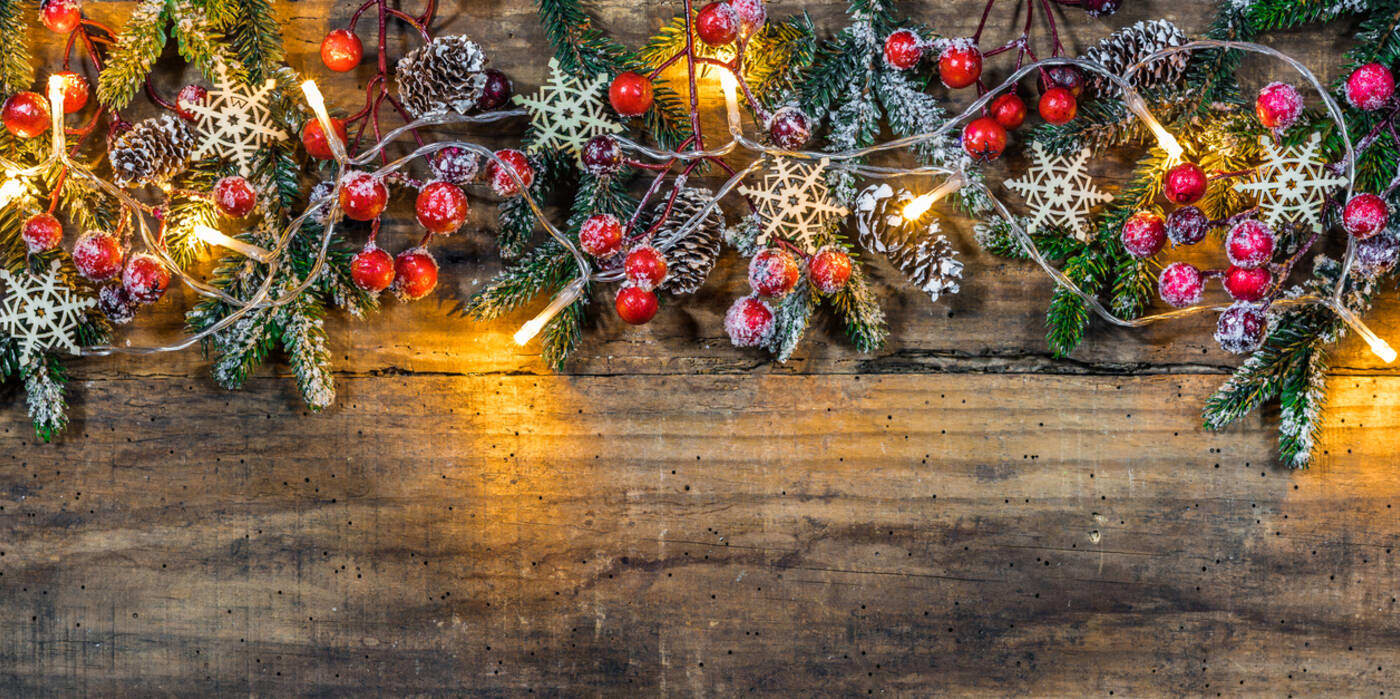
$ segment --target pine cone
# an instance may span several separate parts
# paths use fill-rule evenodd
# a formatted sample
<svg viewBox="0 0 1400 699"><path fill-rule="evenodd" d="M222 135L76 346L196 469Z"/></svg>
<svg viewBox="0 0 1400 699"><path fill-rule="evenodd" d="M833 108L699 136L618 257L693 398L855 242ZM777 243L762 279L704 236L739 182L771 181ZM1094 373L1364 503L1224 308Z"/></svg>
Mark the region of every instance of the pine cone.
<svg viewBox="0 0 1400 699"><path fill-rule="evenodd" d="M957 258L957 252L945 237L939 234L938 222L908 221L902 216L903 207L915 197L906 190L895 191L889 184L871 185L858 195L855 207L859 243L869 252L883 254L911 283L925 292L936 302L943 293L958 294L964 264Z"/></svg>
<svg viewBox="0 0 1400 699"><path fill-rule="evenodd" d="M167 114L160 117L141 121L116 139L109 152L109 160L113 170L115 183L122 187L163 183L184 170L190 159L195 140L194 131L186 121L173 115Z"/></svg>
<svg viewBox="0 0 1400 699"><path fill-rule="evenodd" d="M692 294L703 285L714 265L720 250L724 220L718 206L711 210L699 225L680 239L668 244L664 243L673 233L693 218L713 197L713 192L703 188L683 188L678 195L669 219L657 232L655 239L663 242L668 268L667 276L659 288L674 295Z"/></svg>
<svg viewBox="0 0 1400 699"><path fill-rule="evenodd" d="M1166 47L1183 45L1189 41L1186 35L1168 20L1145 20L1115 32L1087 51L1083 58L1099 63L1113 73L1120 75L1130 66L1149 55ZM1131 82L1136 88L1147 88L1175 82L1181 78L1189 58L1187 52L1180 52L1154 61L1137 70ZM1100 74L1093 73L1088 76L1087 88L1101 97L1115 97L1121 90Z"/></svg>
<svg viewBox="0 0 1400 699"><path fill-rule="evenodd" d="M405 109L416 117L453 111L465 115L475 107L482 96L487 80L485 69L488 60L479 45L462 35L440 36L431 42L406 54L397 66L397 79L399 94Z"/></svg>

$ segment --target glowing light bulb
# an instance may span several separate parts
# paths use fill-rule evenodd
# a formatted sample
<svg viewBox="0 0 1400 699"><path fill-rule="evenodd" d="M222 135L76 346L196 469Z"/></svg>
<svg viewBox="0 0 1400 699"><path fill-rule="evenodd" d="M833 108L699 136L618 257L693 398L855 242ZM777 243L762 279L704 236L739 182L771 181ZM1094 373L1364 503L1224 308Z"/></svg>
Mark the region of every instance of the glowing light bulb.
<svg viewBox="0 0 1400 699"><path fill-rule="evenodd" d="M16 199L24 193L25 189L23 182L18 179L7 179L0 183L0 206L8 205L12 201Z"/></svg>
<svg viewBox="0 0 1400 699"><path fill-rule="evenodd" d="M909 201L905 206L902 213L903 217L909 221L916 221L923 217L936 202L960 189L964 183L961 177L957 175L953 175L943 182L939 187L928 193L919 196Z"/></svg>
<svg viewBox="0 0 1400 699"><path fill-rule="evenodd" d="M268 250L231 237L209 226L200 224L193 227L193 231L197 238L208 244L223 247L264 263L268 263L273 254Z"/></svg>
<svg viewBox="0 0 1400 699"><path fill-rule="evenodd" d="M519 347L527 344L542 331L546 324L555 316L577 300L582 295L585 279L576 279L563 289L540 314L523 325L513 336L514 341Z"/></svg>
<svg viewBox="0 0 1400 699"><path fill-rule="evenodd" d="M345 149L345 145L339 138L326 108L323 95L313 80L306 80L301 86L306 99L321 126L331 151L337 162L344 163L348 159Z"/></svg>
<svg viewBox="0 0 1400 699"><path fill-rule="evenodd" d="M726 69L721 69L718 74L725 97L728 120L728 124L731 134L738 135L741 129L741 117L738 104L737 95L738 82L734 74Z"/></svg>
<svg viewBox="0 0 1400 699"><path fill-rule="evenodd" d="M48 80L48 97L50 105L51 127L55 157L62 157L65 150L64 105L65 101L64 92L66 81L62 75L55 74L50 76Z"/></svg>
<svg viewBox="0 0 1400 699"><path fill-rule="evenodd" d="M1387 364L1392 363L1397 359L1397 351L1368 328L1351 310L1336 302L1328 301L1327 305L1368 344L1369 349L1380 359Z"/></svg>
<svg viewBox="0 0 1400 699"><path fill-rule="evenodd" d="M1168 166L1180 160L1184 153L1184 149L1173 135L1153 116L1140 96L1136 94L1131 94L1125 100L1126 107L1148 126L1161 147L1168 157Z"/></svg>

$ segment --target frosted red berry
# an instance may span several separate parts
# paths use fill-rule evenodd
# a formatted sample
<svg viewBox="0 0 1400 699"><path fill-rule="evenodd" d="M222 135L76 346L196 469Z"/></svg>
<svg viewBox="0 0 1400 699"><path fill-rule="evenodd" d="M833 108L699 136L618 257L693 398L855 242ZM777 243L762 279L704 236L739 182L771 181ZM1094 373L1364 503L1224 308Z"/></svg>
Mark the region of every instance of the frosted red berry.
<svg viewBox="0 0 1400 699"><path fill-rule="evenodd" d="M1077 115L1077 101L1073 94L1067 89L1062 87L1053 87L1045 91L1038 102L1038 112L1043 119L1051 124L1062 125L1071 121Z"/></svg>
<svg viewBox="0 0 1400 699"><path fill-rule="evenodd" d="M351 277L357 287L367 292L376 293L388 289L395 279L395 263L393 258L384 250L371 243L351 258Z"/></svg>
<svg viewBox="0 0 1400 699"><path fill-rule="evenodd" d="M505 166L493 159L488 165L487 170L491 188L498 196L507 197L519 195L522 190L520 185L510 176L511 171L520 179L526 189L534 183L534 171L523 152L513 149L502 149L495 152L496 158L505 163Z"/></svg>
<svg viewBox="0 0 1400 699"><path fill-rule="evenodd" d="M382 179L365 172L350 172L343 177L339 197L340 208L348 218L358 221L370 221L381 215L387 205L388 199L388 190Z"/></svg>
<svg viewBox="0 0 1400 699"><path fill-rule="evenodd" d="M1163 176L1163 189L1165 197L1174 203L1182 205L1192 204L1200 200L1205 194L1208 180L1202 168L1194 163L1188 162L1183 162L1169 169Z"/></svg>
<svg viewBox="0 0 1400 699"><path fill-rule="evenodd" d="M224 215L233 218L241 218L246 216L254 210L257 202L257 195L256 191L246 178L239 176L229 176L221 179L213 186L212 195L216 208Z"/></svg>
<svg viewBox="0 0 1400 699"><path fill-rule="evenodd" d="M1246 219L1233 225L1227 235L1226 246L1227 256L1232 265L1250 269L1264 266L1272 259L1276 243L1274 232L1262 222L1252 219Z"/></svg>
<svg viewBox="0 0 1400 699"><path fill-rule="evenodd" d="M436 152L430 162L430 168L437 179L460 186L468 185L478 176L480 168L480 159L476 153L458 146L448 146Z"/></svg>
<svg viewBox="0 0 1400 699"><path fill-rule="evenodd" d="M314 118L306 123L303 129L302 136L303 144L307 152L311 157L323 160L329 160L334 158L334 154L328 141L324 130L319 120ZM343 120L332 117L330 120L335 134L341 144L345 144L348 139L347 129Z"/></svg>
<svg viewBox="0 0 1400 699"><path fill-rule="evenodd" d="M741 35L750 36L766 23L767 13L763 0L726 0L739 18Z"/></svg>
<svg viewBox="0 0 1400 699"><path fill-rule="evenodd" d="M1066 65L1050 66L1044 70L1038 83L1042 94L1047 90L1057 87L1066 89L1077 99L1083 92L1085 79L1084 74L1078 67Z"/></svg>
<svg viewBox="0 0 1400 699"><path fill-rule="evenodd" d="M614 216L610 214L595 214L586 219L582 225L579 232L580 247L589 254L597 258L609 257L617 253L620 249L624 231L621 222Z"/></svg>
<svg viewBox="0 0 1400 699"><path fill-rule="evenodd" d="M1006 130L1015 130L1023 124L1027 114L1027 108L1025 103L1016 93L1006 93L997 97L990 105L990 112L993 119Z"/></svg>
<svg viewBox="0 0 1400 699"><path fill-rule="evenodd" d="M1114 14L1122 6L1122 0L1082 0L1081 7L1090 15L1095 17Z"/></svg>
<svg viewBox="0 0 1400 699"><path fill-rule="evenodd" d="M438 266L432 255L425 248L417 247L400 253L394 260L394 269L395 277L392 287L400 298L406 300L417 300L432 292L438 281Z"/></svg>
<svg viewBox="0 0 1400 699"><path fill-rule="evenodd" d="M820 250L812 256L808 262L808 278L813 287L822 293L830 294L839 292L847 285L852 273L852 263L848 254L843 250L827 247Z"/></svg>
<svg viewBox="0 0 1400 699"><path fill-rule="evenodd" d="M1124 224L1120 233L1120 239L1126 251L1135 258L1148 258L1160 251L1167 241L1167 226L1162 216L1152 211L1139 211L1132 215Z"/></svg>
<svg viewBox="0 0 1400 699"><path fill-rule="evenodd" d="M201 103L207 98L208 90L202 86L194 84L185 85L177 94L176 101L176 112L180 117L193 122L196 118L196 114L189 109L191 105Z"/></svg>
<svg viewBox="0 0 1400 699"><path fill-rule="evenodd" d="M1254 351L1262 345L1267 327L1267 322L1264 312L1256 306L1245 302L1237 302L1222 312L1218 320L1214 337L1222 349L1232 354L1242 354Z"/></svg>
<svg viewBox="0 0 1400 699"><path fill-rule="evenodd" d="M63 104L63 110L65 114L72 114L80 111L86 107L90 97L90 86L86 78L76 73L69 71L54 74L62 80Z"/></svg>
<svg viewBox="0 0 1400 699"><path fill-rule="evenodd" d="M9 97L0 113L0 117L6 130L12 135L22 139L34 138L48 130L50 122L50 114L48 102L44 97L34 92L19 92Z"/></svg>
<svg viewBox="0 0 1400 699"><path fill-rule="evenodd" d="M63 229L59 220L50 213L41 213L30 217L24 223L21 230L21 236L29 253L40 253L55 249L62 243Z"/></svg>
<svg viewBox="0 0 1400 699"><path fill-rule="evenodd" d="M1256 114L1263 126L1275 130L1285 130L1292 126L1302 114L1303 100L1297 89L1291 85L1280 82L1273 82L1261 89L1256 99Z"/></svg>
<svg viewBox="0 0 1400 699"><path fill-rule="evenodd" d="M336 72L348 72L354 70L360 63L363 57L363 44L359 37L353 32L347 29L338 29L328 33L323 40L320 47L320 56L323 63L329 70Z"/></svg>
<svg viewBox="0 0 1400 699"><path fill-rule="evenodd" d="M615 77L609 87L609 101L615 111L620 115L626 117L634 117L642 115L651 107L653 100L653 85L647 78L635 72L626 71Z"/></svg>
<svg viewBox="0 0 1400 699"><path fill-rule="evenodd" d="M916 33L908 29L900 29L893 32L886 38L883 49L883 57L887 66L897 70L908 70L917 66L923 55L923 43Z"/></svg>
<svg viewBox="0 0 1400 699"><path fill-rule="evenodd" d="M81 275L90 281L99 282L113 278L121 271L123 255L119 244L115 237L107 233L99 231L90 231L79 238L74 245L72 252L74 265Z"/></svg>
<svg viewBox="0 0 1400 699"><path fill-rule="evenodd" d="M45 0L41 3L40 18L45 27L56 33L67 34L75 30L81 22L81 2L77 0Z"/></svg>
<svg viewBox="0 0 1400 699"><path fill-rule="evenodd" d="M1200 300L1204 290L1204 279L1200 271L1193 265L1183 262L1177 262L1166 266L1159 276L1158 285L1159 294L1163 300L1171 306L1179 308L1193 305Z"/></svg>
<svg viewBox="0 0 1400 699"><path fill-rule="evenodd" d="M1343 228L1353 237L1364 240L1375 235L1385 228L1389 220L1389 209L1385 201L1377 195L1368 193L1354 195L1346 204L1342 216Z"/></svg>
<svg viewBox="0 0 1400 699"><path fill-rule="evenodd" d="M635 286L628 285L620 288L615 299L615 309L619 317L626 322L633 325L641 325L650 321L656 314L659 308L658 300L654 292Z"/></svg>
<svg viewBox="0 0 1400 699"><path fill-rule="evenodd" d="M98 294L98 308L108 320L114 324L121 325L129 323L134 319L137 304L130 298L122 284L111 284L102 287Z"/></svg>
<svg viewBox="0 0 1400 699"><path fill-rule="evenodd" d="M1357 68L1347 79L1345 90L1347 100L1355 108L1367 111L1377 110L1386 105L1395 94L1395 82L1393 74L1386 66L1378 63L1370 63Z"/></svg>
<svg viewBox="0 0 1400 699"><path fill-rule="evenodd" d="M634 286L649 291L655 289L666 277L668 266L664 256L654 246L644 245L632 249L628 254L624 263L624 270L626 277Z"/></svg>
<svg viewBox="0 0 1400 699"><path fill-rule="evenodd" d="M441 181L435 181L427 184L421 189L415 201L415 216L419 224L432 233L440 235L448 235L458 230L465 222L470 210L469 204L466 194L456 185Z"/></svg>
<svg viewBox="0 0 1400 699"><path fill-rule="evenodd" d="M738 347L755 347L766 343L773 336L775 325L775 317L772 309L766 301L756 296L746 296L736 300L726 312L724 323L725 330L734 345Z"/></svg>
<svg viewBox="0 0 1400 699"><path fill-rule="evenodd" d="M811 136L811 131L808 116L797 107L787 106L779 109L771 116L768 127L771 140L781 148L788 150L798 150L808 142Z"/></svg>
<svg viewBox="0 0 1400 699"><path fill-rule="evenodd" d="M967 42L955 42L943 50L939 58L939 76L945 86L956 89L966 87L975 83L982 73L982 52L968 40Z"/></svg>
<svg viewBox="0 0 1400 699"><path fill-rule="evenodd" d="M616 138L605 134L591 138L586 142L581 154L581 160L584 167L589 173L600 176L615 173L621 169L623 162L623 157L620 145Z"/></svg>
<svg viewBox="0 0 1400 699"><path fill-rule="evenodd" d="M147 253L141 253L132 256L127 262L122 274L122 286L131 300L143 304L149 304L158 301L168 287L170 280L170 273L163 263L155 256Z"/></svg>
<svg viewBox="0 0 1400 699"><path fill-rule="evenodd" d="M751 286L755 293L770 298L781 298L793 290L800 278L801 270L797 258L793 253L781 248L770 248L760 251L751 259L748 271L748 278Z"/></svg>
<svg viewBox="0 0 1400 699"><path fill-rule="evenodd" d="M1273 280L1273 274L1265 267L1250 269L1232 265L1227 271L1222 284L1233 300L1252 302L1262 299L1266 294Z"/></svg>
<svg viewBox="0 0 1400 699"><path fill-rule="evenodd" d="M976 159L989 161L998 158L1003 152L1007 143L1007 130L992 117L979 117L968 124L964 129L962 136L962 145L966 153Z"/></svg>
<svg viewBox="0 0 1400 699"><path fill-rule="evenodd" d="M1166 219L1167 234L1170 240L1176 245L1194 245L1205 238L1211 225L1210 220L1201 209L1195 206L1183 206L1171 212Z"/></svg>
<svg viewBox="0 0 1400 699"><path fill-rule="evenodd" d="M699 39L706 44L713 47L723 46L731 43L739 37L740 23L738 15L730 5L724 2L711 2L703 7L697 12L694 22L695 32Z"/></svg>
<svg viewBox="0 0 1400 699"><path fill-rule="evenodd" d="M483 111L496 109L504 105L512 95L513 89L512 83L504 73L496 69L489 69L485 71L486 81L482 90L482 94L477 103L477 108Z"/></svg>

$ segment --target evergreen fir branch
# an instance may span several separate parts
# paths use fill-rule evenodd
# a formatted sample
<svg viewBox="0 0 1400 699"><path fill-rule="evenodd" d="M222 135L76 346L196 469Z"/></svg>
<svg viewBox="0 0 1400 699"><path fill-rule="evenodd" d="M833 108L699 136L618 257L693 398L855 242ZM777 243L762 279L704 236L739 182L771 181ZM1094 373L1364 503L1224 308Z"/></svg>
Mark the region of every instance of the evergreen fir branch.
<svg viewBox="0 0 1400 699"><path fill-rule="evenodd" d="M1087 304L1077 295L1058 285L1053 293L1046 315L1047 341L1053 356L1060 358L1067 357L1081 342L1089 321L1089 310ZM1086 249L1068 260L1063 271L1086 294L1096 295L1101 285L1100 281L1104 276L1104 258L1091 249Z"/></svg>
<svg viewBox="0 0 1400 699"><path fill-rule="evenodd" d="M28 43L27 28L35 23L35 18L27 13L20 0L0 0L0 47L4 47L0 54L0 98L28 89L35 79L35 72Z"/></svg>
<svg viewBox="0 0 1400 699"><path fill-rule="evenodd" d="M207 0L206 9L211 26L227 38L248 74L250 82L257 83L272 77L286 58L280 27L268 0Z"/></svg>
<svg viewBox="0 0 1400 699"><path fill-rule="evenodd" d="M766 346L779 362L786 362L799 344L806 331L817 300L815 292L804 278L775 308L775 333Z"/></svg>
<svg viewBox="0 0 1400 699"><path fill-rule="evenodd" d="M208 346L216 356L212 369L213 378L222 387L232 390L241 388L254 371L265 362L275 343L271 314L266 308L249 312L229 327L213 335ZM231 307L217 317L214 322L232 312Z"/></svg>
<svg viewBox="0 0 1400 699"><path fill-rule="evenodd" d="M563 287L569 280L577 275L577 267L573 258L563 246L551 240L526 253L515 265L501 272L470 299L466 306L467 314L479 320L487 320L499 317L530 301L546 289L557 289Z"/></svg>
<svg viewBox="0 0 1400 699"><path fill-rule="evenodd" d="M604 32L596 27L591 16L581 8L579 0L536 0L538 16L563 70L567 73L577 75L610 75L620 72L636 60L632 53L621 45L608 38Z"/></svg>
<svg viewBox="0 0 1400 699"><path fill-rule="evenodd" d="M786 99L796 80L815 58L815 28L809 15L805 12L778 22L770 21L752 37L745 53L747 60L743 67L745 76L756 99L769 108Z"/></svg>
<svg viewBox="0 0 1400 699"><path fill-rule="evenodd" d="M166 0L144 0L132 10L129 19L107 56L107 64L99 76L97 95L100 102L118 110L125 108L140 89L164 49L166 38L165 25L170 9Z"/></svg>
<svg viewBox="0 0 1400 699"><path fill-rule="evenodd" d="M1322 424L1321 415L1326 403L1326 385L1327 361L1325 347L1314 345L1305 350L1302 357L1284 379L1280 387L1280 437L1279 446L1281 461L1293 468L1305 468L1310 464L1313 450L1321 431Z"/></svg>
<svg viewBox="0 0 1400 699"><path fill-rule="evenodd" d="M217 72L216 67L222 63L235 78L246 82L248 77L240 62L226 61L224 48L219 44L224 39L211 24L202 8L197 6L189 0L168 0L174 4L171 10L171 32L176 39L179 54L188 62L196 66L207 76L214 76Z"/></svg>
<svg viewBox="0 0 1400 699"><path fill-rule="evenodd" d="M582 327L585 316L584 308L587 302L588 291L587 286L579 300L569 305L547 323L543 331L542 358L554 371L561 371L570 355L576 350L582 339Z"/></svg>
<svg viewBox="0 0 1400 699"><path fill-rule="evenodd" d="M336 395L327 338L323 323L326 308L316 299L314 294L302 293L296 300L280 309L278 322L281 342L304 402L312 411L319 411L333 405Z"/></svg>
<svg viewBox="0 0 1400 699"><path fill-rule="evenodd" d="M166 219L165 240L167 251L174 260L183 267L193 263L203 246L194 232L196 226L218 227L219 213L210 200L192 193L209 191L220 178L236 170L230 168L216 160L210 159L196 163L172 180L171 184L173 192L166 207Z"/></svg>
<svg viewBox="0 0 1400 699"><path fill-rule="evenodd" d="M841 318L848 336L860 352L872 352L883 346L889 336L885 316L865 275L865 271L852 254L852 274L845 288L830 298L831 302Z"/></svg>
<svg viewBox="0 0 1400 699"><path fill-rule="evenodd" d="M68 426L68 405L65 395L64 387L68 380L66 370L56 357L49 353L42 353L22 369L28 413L38 438L48 443Z"/></svg>

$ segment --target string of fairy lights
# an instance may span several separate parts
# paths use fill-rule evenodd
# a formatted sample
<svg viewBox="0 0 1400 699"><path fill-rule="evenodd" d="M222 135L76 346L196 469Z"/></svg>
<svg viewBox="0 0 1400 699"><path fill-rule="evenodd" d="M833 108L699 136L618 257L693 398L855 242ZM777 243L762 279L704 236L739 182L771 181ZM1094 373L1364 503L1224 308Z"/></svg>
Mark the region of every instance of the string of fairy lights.
<svg viewBox="0 0 1400 699"><path fill-rule="evenodd" d="M883 167L858 162L869 156L946 139L955 128L975 117L998 95L1012 89L1028 74L1051 66L1072 66L1101 75L1120 89L1125 107L1149 129L1171 165L1186 155L1179 141L1152 114L1131 80L1142 67L1177 53L1204 50L1234 50L1260 54L1283 62L1305 79L1319 96L1341 137L1348 200L1355 183L1355 152L1340 109L1321 82L1305 65L1270 47L1246 42L1202 40L1153 52L1117 75L1094 61L1062 57L1046 58L1023 66L937 129L862 148L837 152L788 150L756 142L744 134L735 76L717 65L726 105L729 142L703 150L675 151L652 147L622 136L616 138L623 148L656 162L681 162L722 157L741 149L755 156L753 162L733 173L691 217L655 243L663 248L692 232L750 175L762 167L765 157L827 162L827 166L869 179L908 178L943 178L939 185L907 202L903 217L917 221L940 200L968 186L985 195L1029 257L1060 287L1080 298L1095 314L1111 324L1133 328L1203 312L1225 310L1219 306L1200 304L1135 318L1120 318L1046 259L1018 217L982 181L966 173L964 159L951 166ZM340 195L347 171L368 166L406 133L425 127L485 124L526 115L523 110L502 110L467 116L447 113L423 117L391 131L364 152L351 157L335 128L314 80L302 84L303 95L327 137L337 170L330 193L307 204L306 210L275 235L271 248L258 247L206 226L196 227L195 234L207 244L220 246L269 266L262 284L248 298L237 298L191 275L165 253L148 222L155 210L67 156L64 140L61 78L54 76L48 86L53 124L52 152L42 163L26 168L0 158L0 203L22 190L24 178L36 177L57 165L95 185L115 199L133 220L141 240L195 293L228 303L234 310L214 325L169 344L146 346L87 346L80 352L92 356L116 353L147 354L184 350L233 325L249 313L290 303L319 276L341 218ZM386 162L369 174L381 179L446 148L462 148L496 165L514 184L545 232L573 255L579 275L561 289L540 313L525 323L513 337L518 345L528 344L552 318L580 298L590 281L613 282L623 278L619 270L597 270L575 240L552 222L519 174L490 148L463 139L424 144L401 157ZM1331 310L1365 340L1372 351L1386 362L1394 361L1397 352L1375 334L1346 305L1342 297L1356 253L1355 239L1349 236L1341 274L1332 292L1326 296L1308 294L1280 299L1277 305L1321 305ZM325 217L318 256L301 283L278 296L271 295L276 271L288 243L312 216Z"/></svg>

